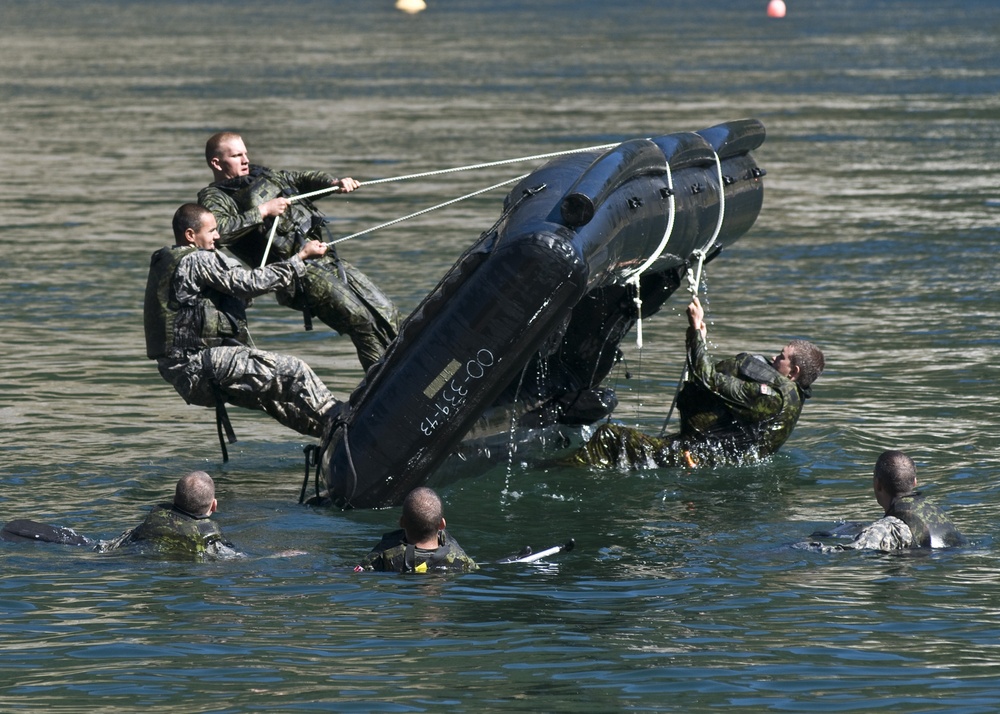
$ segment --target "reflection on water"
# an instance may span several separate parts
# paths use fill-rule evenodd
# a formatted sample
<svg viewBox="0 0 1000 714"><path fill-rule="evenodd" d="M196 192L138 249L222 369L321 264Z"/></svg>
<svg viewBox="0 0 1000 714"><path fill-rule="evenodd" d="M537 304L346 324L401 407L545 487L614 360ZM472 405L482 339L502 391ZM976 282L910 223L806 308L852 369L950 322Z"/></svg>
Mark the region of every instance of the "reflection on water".
<svg viewBox="0 0 1000 714"><path fill-rule="evenodd" d="M205 468L219 483L221 527L252 559L196 566L49 546L0 544L0 685L6 710L74 710L83 695L104 711L461 710L601 711L660 710L994 711L1000 700L995 668L997 563L991 535L997 506L997 266L998 10L991 1L790 4L786 19L769 21L760 5L728 1L696 9L680 3L472 1L406 16L386 3L39 2L0 8L5 37L0 53L2 335L0 515L70 525L92 537L112 537L136 523L186 469ZM525 454L506 452L442 486L450 528L484 569L454 578L357 577L349 569L399 517L395 512L318 512L295 506L303 474L301 439L258 414L233 413L240 441L221 465L210 411L185 406L143 356L140 303L150 253L169 241L169 216L210 179L200 148L213 130L241 130L256 161L296 169L321 168L367 180L693 129L745 116L760 117L769 134L755 158L767 172L764 210L751 232L706 269L712 348L720 355L746 349L772 353L792 337L812 338L826 350L828 367L783 453L765 464L703 472L598 473L533 466ZM967 550L894 556L867 553L819 554L788 547L840 519L869 520L879 514L869 486L872 463L885 447L912 453L922 485L974 541ZM468 245L499 216L499 191L343 244L341 251L410 311ZM620 392L619 420L658 431L683 365L684 306L679 296L644 326L644 349L626 341L624 362L608 379ZM347 235L529 171L531 163L373 187L325 203L337 234ZM340 396L361 379L352 345L322 328L303 334L298 321L265 297L252 314L257 344L304 357ZM525 547L544 548L574 537L578 547L542 565L503 566L492 563Z"/></svg>

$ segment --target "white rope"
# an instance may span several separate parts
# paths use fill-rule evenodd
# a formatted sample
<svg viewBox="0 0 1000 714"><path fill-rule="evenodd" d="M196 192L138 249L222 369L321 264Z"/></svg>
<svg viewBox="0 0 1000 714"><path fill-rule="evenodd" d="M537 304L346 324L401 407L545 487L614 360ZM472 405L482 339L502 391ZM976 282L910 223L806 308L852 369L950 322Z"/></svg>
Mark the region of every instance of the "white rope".
<svg viewBox="0 0 1000 714"><path fill-rule="evenodd" d="M636 334L637 346L640 350L643 346L641 309L642 305L639 286L641 274L653 264L659 258L669 241L674 226L676 213L674 191L670 166L668 161L666 167L666 176L668 191L668 221L664 234L658 247L650 257L627 278L626 282L635 285L635 294L634 301L637 311Z"/></svg>
<svg viewBox="0 0 1000 714"><path fill-rule="evenodd" d="M717 152L715 158L719 182L719 211L716 228L711 239L705 247L701 250L702 254L702 260L708 254L715 243L721 231L724 222L726 205L725 200L725 180L722 171L721 160ZM699 282L700 280L701 269L699 266Z"/></svg>
<svg viewBox="0 0 1000 714"><path fill-rule="evenodd" d="M719 181L719 211L716 228L711 238L704 248L693 251L692 256L696 262L696 270L687 269L688 290L692 296L696 296L699 292L704 262L708 254L715 243L721 231L725 216L725 181L722 173L721 160L716 152L715 157Z"/></svg>
<svg viewBox="0 0 1000 714"><path fill-rule="evenodd" d="M431 207L429 207L408 215L400 217L391 221L374 226L367 229L326 243L327 246L331 246L377 230L397 224L404 221L490 191L503 186L523 179L530 175L529 173L502 182L494 185Z"/></svg>
<svg viewBox="0 0 1000 714"><path fill-rule="evenodd" d="M614 143L528 156L419 173L360 182L359 187L428 177L464 171L488 168L530 161L535 161L583 152L608 149L619 145L619 143ZM522 176L483 190L395 220L353 235L328 243L330 245L376 230L451 204L521 179ZM288 197L289 203L341 191L340 185ZM272 245L279 217L275 217L262 258L261 267L265 265Z"/></svg>

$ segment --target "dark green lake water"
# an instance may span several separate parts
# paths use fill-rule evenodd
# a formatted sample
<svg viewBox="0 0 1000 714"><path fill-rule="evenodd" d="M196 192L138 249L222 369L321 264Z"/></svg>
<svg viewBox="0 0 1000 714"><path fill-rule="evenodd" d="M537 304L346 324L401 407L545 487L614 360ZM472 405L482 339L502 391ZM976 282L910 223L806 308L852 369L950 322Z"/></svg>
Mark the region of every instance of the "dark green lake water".
<svg viewBox="0 0 1000 714"><path fill-rule="evenodd" d="M137 523L150 504L168 498L177 476L196 468L210 471L219 486L221 527L251 556L243 560L193 565L50 546L0 544L0 710L53 712L572 711L995 712L1000 706L1000 563L992 532L1000 506L998 238L1000 234L1000 7L992 0L789 0L786 19L768 20L764 2L433 0L415 17L394 10L391 2L38 1L0 5L0 520L29 516L106 539ZM750 232L708 268L707 293L714 351L777 350L791 337L811 338L826 350L828 366L793 436L778 457L757 466L697 472L667 470L622 474L526 466L517 455L442 487L450 529L484 569L459 577L358 576L349 571L399 513L313 511L297 506L305 441L259 414L233 413L240 440L222 466L211 411L186 406L144 357L140 307L150 253L169 242L169 217L211 179L201 154L208 134L224 128L242 131L256 162L289 169L323 168L364 181L699 128L748 115L764 121L769 139L754 155L767 172L763 212ZM872 463L886 447L911 453L923 486L973 541L968 548L900 557L868 553L825 555L790 548L818 528L880 515L869 487ZM466 247L499 216L502 193L481 196L342 245L342 255L368 272L408 313ZM611 374L621 401L616 418L657 432L683 365L684 301L680 295L644 326L645 348L626 341L627 368ZM324 204L343 236L529 171L531 164L370 187ZM252 318L259 346L304 357L337 394L347 395L361 377L350 342L322 329L306 334L293 314L262 298ZM524 546L547 547L574 536L578 548L541 566L489 565Z"/></svg>

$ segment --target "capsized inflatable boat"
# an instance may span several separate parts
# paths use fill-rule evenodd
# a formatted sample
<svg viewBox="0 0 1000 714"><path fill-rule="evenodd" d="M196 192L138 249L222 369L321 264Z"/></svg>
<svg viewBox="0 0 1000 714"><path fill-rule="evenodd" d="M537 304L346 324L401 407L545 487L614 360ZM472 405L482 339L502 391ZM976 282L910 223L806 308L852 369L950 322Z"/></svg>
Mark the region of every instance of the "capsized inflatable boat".
<svg viewBox="0 0 1000 714"><path fill-rule="evenodd" d="M518 183L506 197L500 219L471 246L404 323L396 340L351 396L348 407L327 429L318 459L318 480L326 489L326 502L342 508L397 506L411 489L422 484L469 433L480 429L498 413L527 427L597 422L617 405L613 393L599 385L620 356L619 343L639 319L655 314L692 268L697 270L754 225L763 201L763 174L750 153L765 141L764 126L747 118L702 130L627 141L609 150L570 154L552 160Z"/></svg>

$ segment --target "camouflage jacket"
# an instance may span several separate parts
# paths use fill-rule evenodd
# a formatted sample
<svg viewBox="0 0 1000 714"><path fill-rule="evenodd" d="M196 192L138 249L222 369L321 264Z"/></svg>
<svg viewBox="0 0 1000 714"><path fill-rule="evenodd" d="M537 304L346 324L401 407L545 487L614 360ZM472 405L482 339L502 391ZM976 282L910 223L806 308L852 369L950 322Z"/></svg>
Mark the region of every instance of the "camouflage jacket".
<svg viewBox="0 0 1000 714"><path fill-rule="evenodd" d="M113 541L102 543L97 549L101 551L108 551L132 545L162 553L183 556L220 556L237 554L233 545L224 539L217 524L208 517L198 518L177 509L168 503L155 506L141 525L124 533Z"/></svg>
<svg viewBox="0 0 1000 714"><path fill-rule="evenodd" d="M838 547L842 549L866 549L886 551L897 550L913 546L913 538L910 528L900 519L890 516L886 516L865 527L850 543Z"/></svg>
<svg viewBox="0 0 1000 714"><path fill-rule="evenodd" d="M286 262L269 265L263 269L247 270L218 251L196 250L185 255L178 263L171 282L172 296L176 304L176 312L172 318L173 329L172 344L174 351L166 356L177 357L178 353L188 353L220 344L222 339L231 338L246 344L246 327L230 324L233 319L231 312L209 309L211 305L219 302L217 295L225 295L242 302L244 307L256 296L293 286L296 278L304 273L304 262L296 255ZM146 310L164 308L147 304ZM147 314L147 325L154 321Z"/></svg>
<svg viewBox="0 0 1000 714"><path fill-rule="evenodd" d="M301 172L277 171L251 164L249 175L214 183L198 192L198 203L213 213L217 221L220 235L219 243L248 265L260 266L271 230L271 221L263 219L258 206L267 201L280 196L289 197L331 187L339 180L326 172ZM268 263L287 260L299 250L306 239L324 240L322 228L326 221L325 216L309 199L294 202L278 219L278 224L268 256ZM326 256L334 258L331 250Z"/></svg>
<svg viewBox="0 0 1000 714"><path fill-rule="evenodd" d="M886 516L860 529L849 543L830 545L817 541L797 543L793 547L826 553L841 552L847 550L875 550L887 552L905 549L914 545L910 529L903 521L891 516ZM824 536L843 536L855 531L861 524L850 523L837 527L834 531L813 534Z"/></svg>
<svg viewBox="0 0 1000 714"><path fill-rule="evenodd" d="M400 529L383 535L382 539L356 569L357 571L414 572L419 573L433 571L468 571L477 570L478 566L464 551L459 544L444 531L438 533L439 547L435 550L417 548L406 542L404 530Z"/></svg>
<svg viewBox="0 0 1000 714"><path fill-rule="evenodd" d="M966 539L938 508L929 503L918 491L908 494L896 497L886 511L886 515L898 518L908 525L913 535L913 546L918 547L951 547L966 544Z"/></svg>

